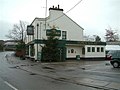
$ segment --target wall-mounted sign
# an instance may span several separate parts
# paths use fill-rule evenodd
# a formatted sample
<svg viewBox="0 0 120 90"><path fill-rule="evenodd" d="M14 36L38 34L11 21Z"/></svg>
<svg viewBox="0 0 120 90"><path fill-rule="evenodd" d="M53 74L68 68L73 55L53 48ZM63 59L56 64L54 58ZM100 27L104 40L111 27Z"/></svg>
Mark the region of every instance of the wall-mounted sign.
<svg viewBox="0 0 120 90"><path fill-rule="evenodd" d="M34 35L34 26L30 25L28 25L27 28L27 35Z"/></svg>
<svg viewBox="0 0 120 90"><path fill-rule="evenodd" d="M61 36L61 30L58 30L54 29L55 33L55 36ZM50 36L52 32L53 29L47 29L46 32L46 36Z"/></svg>

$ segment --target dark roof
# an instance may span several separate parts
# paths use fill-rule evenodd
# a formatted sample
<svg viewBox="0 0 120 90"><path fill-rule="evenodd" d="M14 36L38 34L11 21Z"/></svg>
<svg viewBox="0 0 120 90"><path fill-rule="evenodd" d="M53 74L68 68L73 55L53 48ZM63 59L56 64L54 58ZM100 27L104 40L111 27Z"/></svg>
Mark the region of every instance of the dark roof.
<svg viewBox="0 0 120 90"><path fill-rule="evenodd" d="M7 41L3 41L6 42L20 42L17 40L5 40Z"/></svg>
<svg viewBox="0 0 120 90"><path fill-rule="evenodd" d="M120 41L115 41L117 42L106 42L108 46L109 45L120 45Z"/></svg>

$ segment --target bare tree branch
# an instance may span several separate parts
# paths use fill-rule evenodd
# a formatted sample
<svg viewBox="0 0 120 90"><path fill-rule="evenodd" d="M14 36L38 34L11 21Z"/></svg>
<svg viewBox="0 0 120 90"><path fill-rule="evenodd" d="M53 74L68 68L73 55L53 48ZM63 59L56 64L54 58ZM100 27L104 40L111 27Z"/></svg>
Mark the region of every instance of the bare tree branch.
<svg viewBox="0 0 120 90"><path fill-rule="evenodd" d="M111 26L109 29L104 29L106 30L106 34L105 37L106 41L113 41L111 42L118 41L119 40L119 36L115 30L112 30Z"/></svg>
<svg viewBox="0 0 120 90"><path fill-rule="evenodd" d="M8 35L5 35L7 38L15 40L23 40L23 39L25 35L24 36L25 32L27 23L25 22L20 20L18 24L14 24L13 27L13 29L9 30Z"/></svg>

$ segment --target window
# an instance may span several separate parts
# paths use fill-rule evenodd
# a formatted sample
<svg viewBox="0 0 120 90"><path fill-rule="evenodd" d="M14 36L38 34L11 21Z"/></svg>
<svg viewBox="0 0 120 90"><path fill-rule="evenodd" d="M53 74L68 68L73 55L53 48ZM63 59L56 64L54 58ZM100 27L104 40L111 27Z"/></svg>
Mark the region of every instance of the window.
<svg viewBox="0 0 120 90"><path fill-rule="evenodd" d="M67 32L66 31L62 31L62 39L67 39Z"/></svg>
<svg viewBox="0 0 120 90"><path fill-rule="evenodd" d="M71 49L71 53L74 53L74 49Z"/></svg>
<svg viewBox="0 0 120 90"><path fill-rule="evenodd" d="M87 47L87 52L91 52L91 48L89 47Z"/></svg>
<svg viewBox="0 0 120 90"><path fill-rule="evenodd" d="M35 49L33 44L31 45L30 46L30 55L33 56L35 55Z"/></svg>
<svg viewBox="0 0 120 90"><path fill-rule="evenodd" d="M100 52L100 48L98 46L97 48L97 52Z"/></svg>
<svg viewBox="0 0 120 90"><path fill-rule="evenodd" d="M92 47L92 52L95 52L95 47Z"/></svg>
<svg viewBox="0 0 120 90"><path fill-rule="evenodd" d="M70 53L70 50L68 50L68 53Z"/></svg>
<svg viewBox="0 0 120 90"><path fill-rule="evenodd" d="M104 48L102 46L101 48L101 52L104 52Z"/></svg>
<svg viewBox="0 0 120 90"><path fill-rule="evenodd" d="M85 54L85 48L83 46L82 50L82 54Z"/></svg>

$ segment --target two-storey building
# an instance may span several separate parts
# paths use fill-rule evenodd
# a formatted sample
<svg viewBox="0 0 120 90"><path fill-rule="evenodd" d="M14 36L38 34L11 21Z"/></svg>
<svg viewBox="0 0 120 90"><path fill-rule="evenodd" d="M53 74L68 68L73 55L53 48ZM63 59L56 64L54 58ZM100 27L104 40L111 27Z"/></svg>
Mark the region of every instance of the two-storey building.
<svg viewBox="0 0 120 90"><path fill-rule="evenodd" d="M77 55L80 55L80 57L85 59L90 58L104 58L105 56L105 47L106 43L104 42L96 42L84 41L83 33L84 29L64 13L63 14L63 9L60 9L59 4L58 7L55 7L49 8L49 16L45 18L35 18L31 24L32 25L28 26L28 35L26 37L25 42L27 46L27 53L26 53L28 57L33 58L36 60L39 58L40 60L40 56L42 52L42 50L41 52L43 45L44 47L44 42L47 38L51 29L56 29L57 35L57 36L59 39L59 44L61 56L59 57L63 60L70 59L75 59Z"/></svg>

